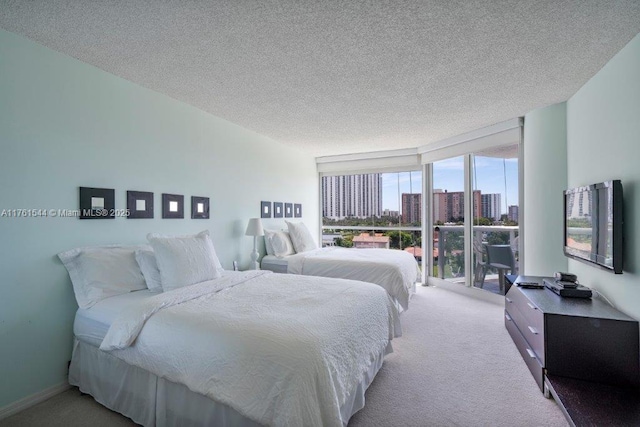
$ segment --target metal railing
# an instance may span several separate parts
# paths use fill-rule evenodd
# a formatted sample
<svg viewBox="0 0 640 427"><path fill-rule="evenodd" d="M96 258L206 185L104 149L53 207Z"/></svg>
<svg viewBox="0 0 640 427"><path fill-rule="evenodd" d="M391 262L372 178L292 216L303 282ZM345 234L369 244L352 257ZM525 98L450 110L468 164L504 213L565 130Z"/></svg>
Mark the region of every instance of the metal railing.
<svg viewBox="0 0 640 427"><path fill-rule="evenodd" d="M463 277L466 273L464 269L464 239L459 239L463 242L459 247L451 245L447 238L454 233L459 234L462 238L465 228L463 225L440 225L434 227L434 232L438 232L437 242L434 242L434 258L437 258L437 269L433 272L433 276L445 279L459 277ZM490 226L481 225L479 226L473 226L473 236L474 264L483 260L476 260L476 257L482 257L481 248L483 244L491 241L496 236L489 236L494 233L507 234L508 238L498 243L512 245L517 263L518 257L518 249L516 240L519 228L518 226ZM451 263L451 257L455 257L462 258L456 263ZM451 273L444 267L448 265Z"/></svg>

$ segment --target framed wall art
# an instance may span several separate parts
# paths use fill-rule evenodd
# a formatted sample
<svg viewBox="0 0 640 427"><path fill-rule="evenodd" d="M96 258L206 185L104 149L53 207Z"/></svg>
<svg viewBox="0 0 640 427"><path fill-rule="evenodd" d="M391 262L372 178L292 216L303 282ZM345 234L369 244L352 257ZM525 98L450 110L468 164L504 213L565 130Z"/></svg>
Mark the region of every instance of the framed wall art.
<svg viewBox="0 0 640 427"><path fill-rule="evenodd" d="M302 216L302 204L294 204L294 217L297 218L301 218Z"/></svg>
<svg viewBox="0 0 640 427"><path fill-rule="evenodd" d="M274 202L273 205L273 217L276 218L282 218L284 213L283 204L282 202Z"/></svg>
<svg viewBox="0 0 640 427"><path fill-rule="evenodd" d="M115 219L115 190L112 189L85 187L79 187L79 219Z"/></svg>
<svg viewBox="0 0 640 427"><path fill-rule="evenodd" d="M169 219L180 219L184 218L184 196L182 195L170 194L162 193L162 218Z"/></svg>
<svg viewBox="0 0 640 427"><path fill-rule="evenodd" d="M191 219L209 219L210 199L207 197L191 196Z"/></svg>
<svg viewBox="0 0 640 427"><path fill-rule="evenodd" d="M293 204L291 203L285 203L284 208L284 215L286 218L290 218L293 217Z"/></svg>
<svg viewBox="0 0 640 427"><path fill-rule="evenodd" d="M267 201L261 201L261 213L260 217L263 218L271 218L272 216L271 202Z"/></svg>
<svg viewBox="0 0 640 427"><path fill-rule="evenodd" d="M153 192L131 191L127 191L127 204L128 214L127 218L133 219L146 218L154 218L154 209Z"/></svg>

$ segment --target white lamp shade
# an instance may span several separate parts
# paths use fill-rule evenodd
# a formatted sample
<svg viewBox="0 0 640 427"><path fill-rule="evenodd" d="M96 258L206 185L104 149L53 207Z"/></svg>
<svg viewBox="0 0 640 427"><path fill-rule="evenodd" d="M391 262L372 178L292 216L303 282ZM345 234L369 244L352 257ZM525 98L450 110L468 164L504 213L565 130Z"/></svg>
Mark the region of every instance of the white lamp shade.
<svg viewBox="0 0 640 427"><path fill-rule="evenodd" d="M245 234L245 235L250 236L260 236L264 235L264 232L262 224L260 218L251 218L249 221Z"/></svg>

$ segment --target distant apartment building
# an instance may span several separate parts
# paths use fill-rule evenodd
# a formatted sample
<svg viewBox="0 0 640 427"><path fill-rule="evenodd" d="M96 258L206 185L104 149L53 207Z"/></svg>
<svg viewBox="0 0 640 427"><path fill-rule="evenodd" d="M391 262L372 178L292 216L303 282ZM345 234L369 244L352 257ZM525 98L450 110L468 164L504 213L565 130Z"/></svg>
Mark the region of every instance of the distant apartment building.
<svg viewBox="0 0 640 427"><path fill-rule="evenodd" d="M417 224L421 223L422 207L422 193L402 193L402 223L407 224Z"/></svg>
<svg viewBox="0 0 640 427"><path fill-rule="evenodd" d="M501 218L502 213L501 210L501 194L497 193L491 194L482 194L481 196L482 210L482 217L492 219L498 222Z"/></svg>
<svg viewBox="0 0 640 427"><path fill-rule="evenodd" d="M518 218L519 216L519 209L518 205L510 205L508 208L508 219L511 221L515 222L519 222Z"/></svg>
<svg viewBox="0 0 640 427"><path fill-rule="evenodd" d="M384 209L383 212L383 216L392 217L398 217L399 215L399 211L387 209Z"/></svg>
<svg viewBox="0 0 640 427"><path fill-rule="evenodd" d="M433 217L435 222L439 221L443 223L450 222L455 222L465 217L464 214L465 199L464 192L448 192L447 190L435 189L433 196ZM482 202L481 193L478 189L473 192L473 217L480 217L482 214Z"/></svg>
<svg viewBox="0 0 640 427"><path fill-rule="evenodd" d="M353 217L364 218L374 216L381 216L382 212L382 178L380 173L374 174L348 175L322 177L322 196L323 204L322 208L323 216L334 219L342 219L348 217Z"/></svg>

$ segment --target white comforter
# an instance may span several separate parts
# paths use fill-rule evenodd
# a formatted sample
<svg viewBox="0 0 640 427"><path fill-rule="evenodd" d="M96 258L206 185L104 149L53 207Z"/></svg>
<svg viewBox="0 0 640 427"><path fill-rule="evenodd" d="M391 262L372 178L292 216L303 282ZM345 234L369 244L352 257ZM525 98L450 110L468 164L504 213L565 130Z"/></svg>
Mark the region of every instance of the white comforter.
<svg viewBox="0 0 640 427"><path fill-rule="evenodd" d="M288 257L287 273L359 280L374 283L383 287L392 297L396 299L403 309L408 309L409 298L416 282L420 280L421 272L415 259L410 253L398 250L368 248L364 249L327 247L296 254Z"/></svg>
<svg viewBox="0 0 640 427"><path fill-rule="evenodd" d="M349 420L342 420L340 408L378 355L391 351L390 340L400 334L397 312L389 297L381 288L363 282L278 274L262 271L227 273L222 278L163 293L148 299L129 309L113 322L100 348L126 361L232 407L245 416L265 425L292 426L341 426Z"/></svg>

